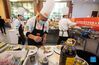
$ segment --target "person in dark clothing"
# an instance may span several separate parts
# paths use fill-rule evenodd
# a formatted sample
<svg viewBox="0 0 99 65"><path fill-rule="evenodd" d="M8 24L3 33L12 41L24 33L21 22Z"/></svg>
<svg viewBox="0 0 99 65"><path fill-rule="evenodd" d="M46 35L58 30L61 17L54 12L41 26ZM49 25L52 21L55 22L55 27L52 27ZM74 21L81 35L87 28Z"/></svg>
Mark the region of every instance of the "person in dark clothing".
<svg viewBox="0 0 99 65"><path fill-rule="evenodd" d="M1 15L0 18L0 29L2 33L6 34L5 26L5 22L4 19L1 18Z"/></svg>
<svg viewBox="0 0 99 65"><path fill-rule="evenodd" d="M18 32L18 44L20 44L24 45L25 44L25 40L27 39L25 39L24 30L24 25L23 27L22 22L23 16L22 15L18 15L16 20L14 20L14 27Z"/></svg>
<svg viewBox="0 0 99 65"><path fill-rule="evenodd" d="M20 44L24 45L26 40L25 36L23 32L24 32L24 28L23 28L22 24L21 24L18 30L19 30L19 35L20 35L18 40L18 44Z"/></svg>

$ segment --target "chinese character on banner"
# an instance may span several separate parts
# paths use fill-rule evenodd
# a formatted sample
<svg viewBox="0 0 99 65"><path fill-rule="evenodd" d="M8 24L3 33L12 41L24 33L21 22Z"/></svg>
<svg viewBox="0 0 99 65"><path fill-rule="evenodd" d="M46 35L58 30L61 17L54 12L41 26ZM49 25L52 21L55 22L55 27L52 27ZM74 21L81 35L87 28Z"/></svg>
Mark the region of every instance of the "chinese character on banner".
<svg viewBox="0 0 99 65"><path fill-rule="evenodd" d="M94 30L99 31L99 17L96 17L92 18L77 18L73 19L75 18L72 19L77 23L77 26L88 26L92 28Z"/></svg>

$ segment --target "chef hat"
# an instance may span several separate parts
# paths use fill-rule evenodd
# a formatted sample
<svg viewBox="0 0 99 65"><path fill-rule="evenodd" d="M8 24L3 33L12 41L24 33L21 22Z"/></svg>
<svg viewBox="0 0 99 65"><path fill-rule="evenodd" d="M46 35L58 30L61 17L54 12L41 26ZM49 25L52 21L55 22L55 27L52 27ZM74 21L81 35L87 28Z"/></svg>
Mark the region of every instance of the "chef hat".
<svg viewBox="0 0 99 65"><path fill-rule="evenodd" d="M69 8L67 7L65 8L63 8L62 13L63 11L63 15L68 15L69 11Z"/></svg>
<svg viewBox="0 0 99 65"><path fill-rule="evenodd" d="M53 8L55 1L53 0L46 0L46 1L41 11L40 12L44 17L48 18L48 17L50 14Z"/></svg>
<svg viewBox="0 0 99 65"><path fill-rule="evenodd" d="M25 8L21 7L20 6L17 10L17 14L20 15L24 16L25 11L26 12Z"/></svg>

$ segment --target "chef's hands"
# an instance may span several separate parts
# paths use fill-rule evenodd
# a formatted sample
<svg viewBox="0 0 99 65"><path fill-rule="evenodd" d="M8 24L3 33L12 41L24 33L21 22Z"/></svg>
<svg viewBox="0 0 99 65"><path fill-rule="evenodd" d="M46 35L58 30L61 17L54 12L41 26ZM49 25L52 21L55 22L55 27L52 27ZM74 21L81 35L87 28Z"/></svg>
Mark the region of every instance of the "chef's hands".
<svg viewBox="0 0 99 65"><path fill-rule="evenodd" d="M42 41L42 37L33 35L31 34L28 35L29 38L34 40L36 42L41 42Z"/></svg>
<svg viewBox="0 0 99 65"><path fill-rule="evenodd" d="M42 39L42 37L33 35L31 34L28 35L29 38L34 40L36 42L41 42L41 40L43 44L46 43L46 38L47 34L44 34L43 38L43 42Z"/></svg>
<svg viewBox="0 0 99 65"><path fill-rule="evenodd" d="M34 36L33 40L36 42L41 42L42 41L42 37L38 36Z"/></svg>

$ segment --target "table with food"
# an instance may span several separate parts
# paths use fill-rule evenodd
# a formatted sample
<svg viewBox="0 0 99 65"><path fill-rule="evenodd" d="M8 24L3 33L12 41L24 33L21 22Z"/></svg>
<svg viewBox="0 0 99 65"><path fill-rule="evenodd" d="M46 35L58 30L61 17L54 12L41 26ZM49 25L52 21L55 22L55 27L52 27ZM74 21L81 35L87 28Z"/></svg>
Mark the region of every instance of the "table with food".
<svg viewBox="0 0 99 65"><path fill-rule="evenodd" d="M60 65L59 62L60 64L60 59L61 49L63 45L47 45L39 47L39 48L35 46L23 45L18 45L6 44L7 47L3 50L4 51L0 53L0 65ZM73 59L74 59L75 65L89 65L85 60L76 55ZM71 62L70 61L69 59L69 62L70 63L73 63ZM67 63L66 65L68 65Z"/></svg>

